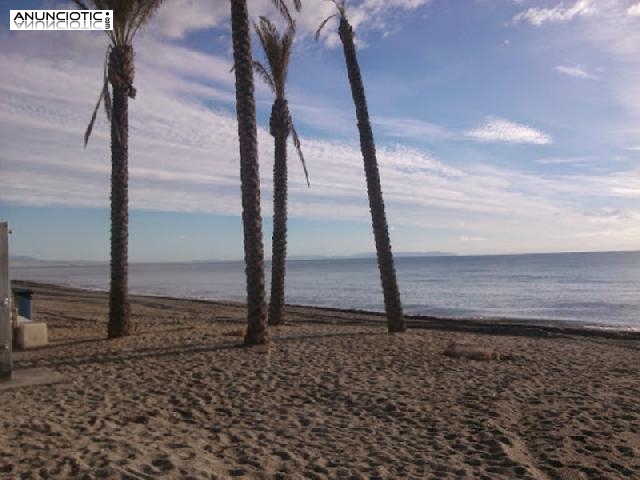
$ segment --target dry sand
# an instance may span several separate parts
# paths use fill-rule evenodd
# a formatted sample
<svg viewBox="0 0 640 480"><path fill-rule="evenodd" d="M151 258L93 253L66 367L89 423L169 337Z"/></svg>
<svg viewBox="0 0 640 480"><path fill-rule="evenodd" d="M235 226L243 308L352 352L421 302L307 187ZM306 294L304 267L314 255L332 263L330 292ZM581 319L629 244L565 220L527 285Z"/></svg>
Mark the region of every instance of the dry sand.
<svg viewBox="0 0 640 480"><path fill-rule="evenodd" d="M132 314L137 334L125 339L105 341L107 295L40 286L34 297L34 313L49 324L51 344L39 350L14 353L15 368L45 367L64 375L66 383L0 392L0 478L213 479L425 479L595 479L640 478L640 345L639 341L550 334L541 338L413 329L402 335L388 335L378 316L295 307L288 308L289 325L271 330L272 342L269 348L238 349L244 323L244 308L236 304L133 297ZM479 361L451 358L442 354L450 341L470 342L508 355L505 360Z"/></svg>

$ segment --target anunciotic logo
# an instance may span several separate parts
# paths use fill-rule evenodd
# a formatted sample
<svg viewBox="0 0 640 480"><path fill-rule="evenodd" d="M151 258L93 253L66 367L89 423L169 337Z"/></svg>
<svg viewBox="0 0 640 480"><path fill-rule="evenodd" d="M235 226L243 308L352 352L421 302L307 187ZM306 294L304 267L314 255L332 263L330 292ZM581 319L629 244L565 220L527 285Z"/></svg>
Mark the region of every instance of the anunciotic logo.
<svg viewBox="0 0 640 480"><path fill-rule="evenodd" d="M10 30L113 30L113 10L10 10Z"/></svg>

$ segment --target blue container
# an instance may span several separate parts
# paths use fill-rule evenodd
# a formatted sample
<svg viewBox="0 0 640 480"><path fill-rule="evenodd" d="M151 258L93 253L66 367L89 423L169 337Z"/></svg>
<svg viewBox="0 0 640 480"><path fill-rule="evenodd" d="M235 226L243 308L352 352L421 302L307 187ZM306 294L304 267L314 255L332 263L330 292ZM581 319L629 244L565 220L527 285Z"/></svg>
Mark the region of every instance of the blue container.
<svg viewBox="0 0 640 480"><path fill-rule="evenodd" d="M29 289L19 288L12 289L16 299L16 304L17 310L19 315L26 318L30 320L32 319L32 299L33 291Z"/></svg>

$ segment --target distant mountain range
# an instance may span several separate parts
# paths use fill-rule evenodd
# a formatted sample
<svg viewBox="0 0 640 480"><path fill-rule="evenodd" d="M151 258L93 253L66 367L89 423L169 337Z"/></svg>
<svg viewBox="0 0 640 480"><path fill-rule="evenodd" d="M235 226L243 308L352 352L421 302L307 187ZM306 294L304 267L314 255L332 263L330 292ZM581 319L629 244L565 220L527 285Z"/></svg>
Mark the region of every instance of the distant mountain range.
<svg viewBox="0 0 640 480"><path fill-rule="evenodd" d="M60 265L97 264L103 264L108 261L97 262L99 261L73 260L46 260L31 256L20 255L10 256L10 263L14 266ZM341 256L333 255L294 255L288 256L288 260L318 260L376 258L376 253L374 252ZM436 251L428 252L398 252L394 253L394 257L398 258L407 257L432 257L455 256L455 253ZM200 263L217 262L221 260L197 260L192 263ZM176 262L179 263L191 263L189 262ZM146 263L155 263L153 262L143 262ZM139 262L130 262L133 263L141 263Z"/></svg>
<svg viewBox="0 0 640 480"><path fill-rule="evenodd" d="M48 261L29 256L10 256L10 263L13 264L32 264L45 263L49 263Z"/></svg>
<svg viewBox="0 0 640 480"><path fill-rule="evenodd" d="M451 252L435 251L430 251L426 252L394 252L392 256L397 257L431 257L452 256L456 256L456 254ZM347 258L371 258L376 257L376 253L373 252L369 253L365 253L352 255Z"/></svg>
<svg viewBox="0 0 640 480"><path fill-rule="evenodd" d="M10 264L14 266L24 266L47 265L68 265L89 264L93 264L106 263L106 261L102 262L79 260L46 260L35 257L22 255L18 255L14 256L10 256Z"/></svg>

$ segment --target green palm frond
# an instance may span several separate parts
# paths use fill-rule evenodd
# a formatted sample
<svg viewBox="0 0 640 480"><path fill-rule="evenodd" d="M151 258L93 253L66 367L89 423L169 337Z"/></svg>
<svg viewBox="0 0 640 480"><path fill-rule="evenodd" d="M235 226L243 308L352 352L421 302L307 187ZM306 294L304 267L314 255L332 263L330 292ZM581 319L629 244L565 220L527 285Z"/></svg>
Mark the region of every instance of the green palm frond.
<svg viewBox="0 0 640 480"><path fill-rule="evenodd" d="M295 33L295 25L290 24L285 33L281 35L274 24L267 17L260 17L259 23L254 23L254 27L264 52L267 61L265 70L269 73L271 80L272 87L277 97L284 98L284 91L288 73L289 62Z"/></svg>

